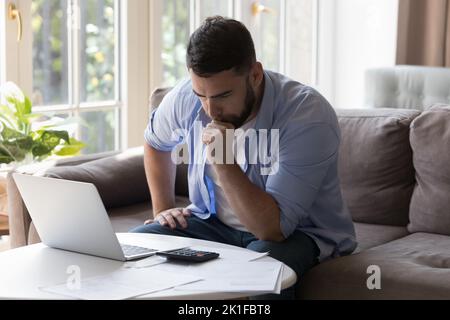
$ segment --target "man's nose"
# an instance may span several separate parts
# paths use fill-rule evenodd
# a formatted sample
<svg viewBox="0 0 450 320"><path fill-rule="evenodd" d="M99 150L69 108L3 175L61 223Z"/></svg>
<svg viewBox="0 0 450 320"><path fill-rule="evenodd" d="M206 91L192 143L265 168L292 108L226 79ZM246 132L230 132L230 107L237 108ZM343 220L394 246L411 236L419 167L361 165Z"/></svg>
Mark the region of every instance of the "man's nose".
<svg viewBox="0 0 450 320"><path fill-rule="evenodd" d="M212 119L219 119L221 115L221 111L219 106L213 100L209 99L208 99L206 103L207 103L207 107L209 115Z"/></svg>

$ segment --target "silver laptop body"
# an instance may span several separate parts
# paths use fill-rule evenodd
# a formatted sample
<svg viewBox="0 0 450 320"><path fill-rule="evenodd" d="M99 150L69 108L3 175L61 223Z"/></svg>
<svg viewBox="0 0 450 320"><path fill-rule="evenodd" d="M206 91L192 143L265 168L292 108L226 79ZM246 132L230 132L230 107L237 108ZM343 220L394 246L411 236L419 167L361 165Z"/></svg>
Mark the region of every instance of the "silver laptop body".
<svg viewBox="0 0 450 320"><path fill-rule="evenodd" d="M50 247L122 261L126 261L149 256L158 251L153 249L120 244L112 226L105 208L97 190L94 184L14 173L13 177L39 235L43 243Z"/></svg>

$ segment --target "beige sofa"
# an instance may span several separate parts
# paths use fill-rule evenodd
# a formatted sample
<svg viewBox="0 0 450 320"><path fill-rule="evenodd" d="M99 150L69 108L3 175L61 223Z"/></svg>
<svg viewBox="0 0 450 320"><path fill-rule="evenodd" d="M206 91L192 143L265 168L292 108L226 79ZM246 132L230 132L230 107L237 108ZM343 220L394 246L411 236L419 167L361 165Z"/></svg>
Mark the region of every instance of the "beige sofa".
<svg viewBox="0 0 450 320"><path fill-rule="evenodd" d="M297 297L304 299L450 299L450 106L435 106L429 110L423 112L399 109L365 109L337 111L342 133L339 172L344 196L354 221L359 245L356 251L351 255L323 262L308 272L301 280L301 289ZM64 162L45 164L45 168L21 168L29 173L96 183L116 231L123 232L152 216L151 204L144 172L142 147L115 154L109 154L94 158L78 157ZM12 178L8 177L12 246L17 247L40 241ZM188 203L187 195L186 166L178 166L176 183L177 205L182 207ZM372 273L370 266L379 267L381 289L369 289L367 282ZM153 105L157 105L165 91L153 94Z"/></svg>

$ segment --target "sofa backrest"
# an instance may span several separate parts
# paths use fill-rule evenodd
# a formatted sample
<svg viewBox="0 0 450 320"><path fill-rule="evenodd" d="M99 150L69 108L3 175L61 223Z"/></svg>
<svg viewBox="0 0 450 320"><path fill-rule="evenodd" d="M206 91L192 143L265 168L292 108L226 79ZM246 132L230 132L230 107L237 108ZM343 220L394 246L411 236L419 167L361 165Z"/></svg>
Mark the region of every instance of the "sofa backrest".
<svg viewBox="0 0 450 320"><path fill-rule="evenodd" d="M406 226L408 222L409 206L415 182L412 158L412 152L409 141L409 128L412 121L421 113L417 110L395 109L342 109L336 110L340 126L342 138L339 159L339 173L343 196L354 221L359 222L385 225Z"/></svg>
<svg viewBox="0 0 450 320"><path fill-rule="evenodd" d="M405 65L398 65L391 67L385 67L368 69L365 74L365 106L372 108L385 107L398 108L417 109L421 110L426 109L436 103L450 103L450 68L442 67L417 66Z"/></svg>
<svg viewBox="0 0 450 320"><path fill-rule="evenodd" d="M413 152L413 160L416 172L416 179L417 183L414 189L411 201L410 214L410 223L407 228L411 232L426 232L450 235L450 106L437 105L433 107L429 110L424 112L414 120L411 126L411 134L410 139Z"/></svg>
<svg viewBox="0 0 450 320"><path fill-rule="evenodd" d="M91 183L95 185L104 204L107 209L130 205L150 200L150 195L146 179L143 158L143 147L137 147L125 151L116 155L76 165L62 166L55 166L35 174L53 178L70 180Z"/></svg>
<svg viewBox="0 0 450 320"><path fill-rule="evenodd" d="M188 165L183 163L177 165L176 173L176 177L175 192L177 195L189 197L188 184L188 179L187 181L188 173ZM149 114L159 106L162 101L164 97L173 87L165 87L163 88L156 88L152 93L149 100ZM183 149L182 152L187 149Z"/></svg>
<svg viewBox="0 0 450 320"><path fill-rule="evenodd" d="M156 88L152 93L149 100L149 113L150 113L159 106L162 101L164 97L172 88L173 87L162 87L160 88Z"/></svg>

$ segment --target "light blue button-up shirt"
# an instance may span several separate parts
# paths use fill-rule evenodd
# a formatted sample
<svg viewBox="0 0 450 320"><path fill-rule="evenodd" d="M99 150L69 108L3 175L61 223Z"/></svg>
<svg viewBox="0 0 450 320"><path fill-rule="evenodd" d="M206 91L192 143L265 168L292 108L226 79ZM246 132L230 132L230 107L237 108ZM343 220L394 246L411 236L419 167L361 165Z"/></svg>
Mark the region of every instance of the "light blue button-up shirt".
<svg viewBox="0 0 450 320"><path fill-rule="evenodd" d="M252 183L264 190L274 198L280 210L280 229L286 238L296 230L300 230L314 239L320 250L319 261L351 253L356 247L354 227L349 213L342 197L338 175L338 152L340 141L340 132L336 114L328 102L314 89L294 81L278 73L265 71L265 87L261 107L256 118L255 129L259 140L260 135L267 133L266 142L269 165L273 170L267 170L268 162L267 158L263 161L249 161L252 154L247 142L244 162L240 166ZM146 142L154 148L161 151L172 151L184 141L188 151L189 165L188 174L189 196L191 203L189 207L193 214L203 219L208 218L214 209L211 204L211 197L205 175L205 147L202 141L202 130L211 120L203 110L199 99L193 92L190 80L184 80L166 95L158 108L152 113L145 135ZM271 149L274 144L270 137L277 130L279 148Z"/></svg>

